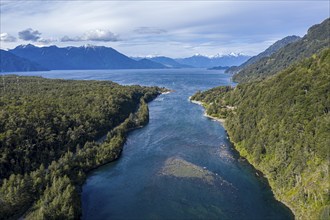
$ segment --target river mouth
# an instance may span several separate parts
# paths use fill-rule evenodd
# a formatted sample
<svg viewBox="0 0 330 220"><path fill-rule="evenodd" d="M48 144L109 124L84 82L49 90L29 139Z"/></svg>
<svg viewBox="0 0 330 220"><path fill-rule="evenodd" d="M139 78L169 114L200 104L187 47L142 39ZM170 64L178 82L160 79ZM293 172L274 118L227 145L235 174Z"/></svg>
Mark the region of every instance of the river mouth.
<svg viewBox="0 0 330 220"><path fill-rule="evenodd" d="M92 171L83 186L82 197L82 219L209 219L293 219L292 212L282 204L275 200L274 196L265 180L256 174L256 170L245 161L241 159L227 138L226 131L220 123L205 117L203 107L192 103L187 99L198 90L204 90L221 85L231 85L230 76L220 71L211 71L199 69L183 69L179 70L116 70L80 71L51 71L37 74L50 78L79 79L111 80L118 83L129 85L135 84L165 87L175 91L169 94L162 94L149 104L150 116L149 124L142 128L130 132L121 156L118 160Z"/></svg>

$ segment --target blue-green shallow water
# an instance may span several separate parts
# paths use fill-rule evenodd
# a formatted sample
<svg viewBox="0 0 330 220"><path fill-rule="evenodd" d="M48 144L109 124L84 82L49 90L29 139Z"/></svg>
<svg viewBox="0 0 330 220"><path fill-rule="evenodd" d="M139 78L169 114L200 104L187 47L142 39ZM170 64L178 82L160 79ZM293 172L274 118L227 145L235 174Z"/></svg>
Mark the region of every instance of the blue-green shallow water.
<svg viewBox="0 0 330 220"><path fill-rule="evenodd" d="M131 132L125 145L121 158L90 173L86 182L83 187L82 198L83 219L249 219L293 219L292 214L288 208L276 201L265 180L256 175L256 171L245 162L240 159L228 141L224 128L218 123L203 116L203 108L188 101L188 97L198 90L203 90L217 86L231 84L229 76L219 71L210 71L198 69L187 69L183 70L108 70L86 71L59 71L20 73L20 75L39 75L50 78L82 79L110 80L123 84L132 84L164 86L176 91L170 94L160 96L149 104L150 114L150 123L143 128ZM201 167L215 174L215 180L213 184L194 178L182 178L160 175L166 160L172 158L179 158ZM223 185L223 180L229 182Z"/></svg>

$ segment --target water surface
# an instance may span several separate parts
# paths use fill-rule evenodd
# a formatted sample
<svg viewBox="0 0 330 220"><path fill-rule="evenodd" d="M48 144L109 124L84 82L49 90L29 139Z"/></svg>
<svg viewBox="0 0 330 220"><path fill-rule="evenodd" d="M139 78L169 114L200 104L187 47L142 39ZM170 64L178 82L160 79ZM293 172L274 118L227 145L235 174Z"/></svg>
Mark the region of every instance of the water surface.
<svg viewBox="0 0 330 220"><path fill-rule="evenodd" d="M221 85L231 85L230 76L225 74L221 71L212 71L197 69L184 69L180 70L108 70L86 71L59 71L22 73L26 75L39 75L50 78L111 80L121 84L136 84L154 86L163 86L176 91L166 95L161 95L155 100L149 104L150 114L150 123L143 128L131 132L125 145L121 158L92 172L83 187L82 198L83 219L253 219L292 219L292 213L283 205L276 201L266 181L257 175L255 170L245 162L241 160L228 141L226 133L221 124L204 117L202 107L189 102L188 98L197 91L206 89Z"/></svg>

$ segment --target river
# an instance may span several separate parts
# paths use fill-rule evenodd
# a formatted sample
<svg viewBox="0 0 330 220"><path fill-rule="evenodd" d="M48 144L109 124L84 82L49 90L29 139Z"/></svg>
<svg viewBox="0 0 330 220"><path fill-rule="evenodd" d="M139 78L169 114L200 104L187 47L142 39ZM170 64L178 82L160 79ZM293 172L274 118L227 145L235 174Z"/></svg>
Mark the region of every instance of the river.
<svg viewBox="0 0 330 220"><path fill-rule="evenodd" d="M150 116L150 121L148 125L130 133L121 156L117 161L101 167L90 173L83 187L82 196L82 219L89 219L258 219L292 219L293 215L287 207L275 200L266 180L259 175L247 162L241 159L228 140L226 132L221 124L203 116L204 109L200 106L189 102L188 98L198 90L204 90L221 85L231 85L230 76L220 71L212 71L200 69L182 69L178 70L106 70L84 71L56 71L20 73L20 75L38 75L50 78L110 80L121 84L130 85L135 84L165 87L175 91L169 94L163 94L149 104Z"/></svg>

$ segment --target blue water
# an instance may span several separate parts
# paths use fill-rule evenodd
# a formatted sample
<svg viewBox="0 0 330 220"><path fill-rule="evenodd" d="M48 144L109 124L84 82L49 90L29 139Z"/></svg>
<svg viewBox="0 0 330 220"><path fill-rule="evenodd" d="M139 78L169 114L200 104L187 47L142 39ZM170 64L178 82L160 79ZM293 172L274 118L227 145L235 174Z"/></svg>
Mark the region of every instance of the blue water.
<svg viewBox="0 0 330 220"><path fill-rule="evenodd" d="M49 78L108 80L127 85L135 84L166 87L175 91L169 94L161 95L155 100L149 104L150 116L150 123L143 128L131 132L125 145L121 158L90 173L83 187L82 198L83 219L250 219L293 219L292 214L288 208L276 201L266 181L257 175L255 170L246 162L240 158L228 141L226 133L222 125L203 116L203 108L188 101L188 97L198 91L221 85L231 85L230 76L225 74L221 71L211 71L199 69L184 69L180 70L114 70L80 71L57 71L20 73L20 75L37 75ZM214 175L214 181L210 184L202 178L181 177L170 175L162 175L162 171L166 166L166 161L176 159L193 164Z"/></svg>

